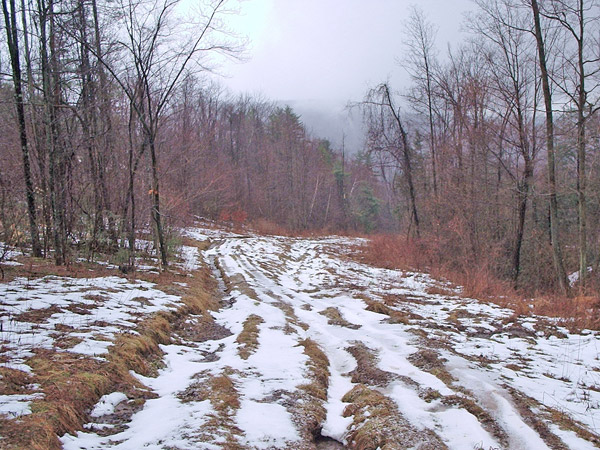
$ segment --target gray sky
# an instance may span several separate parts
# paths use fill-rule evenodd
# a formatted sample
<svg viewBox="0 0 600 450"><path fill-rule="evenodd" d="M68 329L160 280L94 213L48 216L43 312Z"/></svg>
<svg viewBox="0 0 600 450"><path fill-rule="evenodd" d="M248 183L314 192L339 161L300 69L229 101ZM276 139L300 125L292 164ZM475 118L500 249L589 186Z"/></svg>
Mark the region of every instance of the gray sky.
<svg viewBox="0 0 600 450"><path fill-rule="evenodd" d="M441 52L445 52L447 42L455 43L460 39L459 32L463 14L473 6L470 0L248 0L241 3L239 15L230 17L230 25L233 30L248 38L247 62L227 61L219 71L226 76L220 82L235 93L261 94L268 99L290 104L301 114L307 126L318 135L331 138L336 145L340 145L342 132L350 136L356 124L344 122L340 115L347 102L360 100L368 88L388 79L398 90L408 85L408 77L397 61L403 54L403 25L409 15L409 6L415 4L423 9L430 20L439 27L438 42Z"/></svg>

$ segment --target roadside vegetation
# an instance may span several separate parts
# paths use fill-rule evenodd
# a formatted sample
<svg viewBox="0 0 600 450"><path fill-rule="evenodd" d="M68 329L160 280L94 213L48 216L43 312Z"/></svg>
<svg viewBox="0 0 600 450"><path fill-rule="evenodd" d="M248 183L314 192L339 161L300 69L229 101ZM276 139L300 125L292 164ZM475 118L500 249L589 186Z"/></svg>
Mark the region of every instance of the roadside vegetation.
<svg viewBox="0 0 600 450"><path fill-rule="evenodd" d="M153 270L140 271L129 275L128 280L134 283L143 280L150 282L154 288L180 299L181 303L155 313L145 313L143 308L152 305L143 297L131 299L133 303L139 301L140 309L134 328L122 330L108 342L108 352L101 357L68 351L82 341L73 335L86 329L72 326L73 320L63 319L49 328L55 341L55 347L35 346L31 348L32 354L22 362L31 369L29 373L14 366L8 345L14 339L20 339L18 335L4 329L4 346L0 348L0 356L7 365L0 367L0 396L22 395L31 396L30 414L13 416L4 414L0 419L1 448L46 450L63 449L59 437L66 433L75 434L89 421L91 411L101 397L112 392L123 392L127 397L126 405L114 419L115 423L124 423L136 412L142 409L147 399L157 397L133 373L153 378L163 366L163 353L159 345L171 343L175 331L179 331L190 316L200 316L207 328L213 320L208 311L219 308L216 285L209 268L204 265L191 273L183 270L160 272ZM74 278L89 279L124 275L118 267L84 262L71 264L67 267L58 267L44 260L18 255L19 264L6 267L4 282L22 279L43 283L47 279L55 279L66 285ZM94 310L89 301L101 305L114 288L106 288L103 293L90 295L85 293L94 289L84 287L80 291L82 302L72 301L67 308L74 316L90 314ZM14 323L34 322L41 328L46 328L46 322L53 314L65 312L66 308L62 306L45 309L32 309L26 313L7 318ZM100 330L114 325L98 317L95 326ZM203 243L189 241L185 242L203 248ZM3 321L8 325L6 312L2 312ZM97 335L97 339L109 339Z"/></svg>
<svg viewBox="0 0 600 450"><path fill-rule="evenodd" d="M566 296L547 289L532 290L524 287L517 289L509 282L498 277L493 268L499 261L487 258L484 264L475 264L468 259L462 259L442 244L424 239L418 240L392 235L377 235L369 237L366 244L355 249L354 256L359 260L379 267L426 272L439 279L450 281L453 285L461 287L461 295L497 304L512 309L516 316L534 314L558 318L563 326L573 330L589 329L596 330L600 329L600 292L594 281L590 280L586 293L581 295Z"/></svg>

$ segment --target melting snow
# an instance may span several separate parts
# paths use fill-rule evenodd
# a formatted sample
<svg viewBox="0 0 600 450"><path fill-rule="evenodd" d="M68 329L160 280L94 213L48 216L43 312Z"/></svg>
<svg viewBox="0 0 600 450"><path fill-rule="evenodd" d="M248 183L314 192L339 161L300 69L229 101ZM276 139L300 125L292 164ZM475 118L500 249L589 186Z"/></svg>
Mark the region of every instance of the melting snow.
<svg viewBox="0 0 600 450"><path fill-rule="evenodd" d="M105 437L93 431L112 427L103 421L126 396L119 392L103 397L92 412L93 422L75 436L65 435L62 439L65 449L113 449L222 448L226 437L210 426L220 414L206 397L183 401L181 392L226 373L231 380L240 405L231 414L230 439L250 449L296 448L304 437L294 416L295 395L309 380L307 356L301 342L308 338L314 340L328 357L330 372L322 434L344 443L354 421L342 397L355 386L351 375L361 364L348 349L359 344L372 355L375 368L388 376L387 381L370 386L391 400L414 429L436 433L450 449L492 448L545 449L550 447L519 408L514 392L531 400L530 412L570 449L595 448L574 431L564 430L552 422L552 410L565 413L597 436L600 417L600 364L597 332L587 331L573 335L550 319L535 316L515 318L511 310L461 297L459 290L424 274L381 269L351 261L346 255L350 246L360 245L361 240L332 237L303 239L242 235L213 229L187 229L184 234L196 240L211 240L213 245L201 255L195 247L182 248L183 269L198 269L200 257L212 262L224 280L223 307L213 314L216 323L233 334L191 341L181 338L174 344L162 346L165 366L156 378L136 377L157 395L132 417L126 429ZM132 282L116 277L82 280L50 277L30 281L23 279L0 285L0 323L11 366L22 368L33 348L56 345L58 329L69 329L69 336L79 341L67 350L102 357L116 333L136 327L135 311L151 312L174 307L180 300L155 289L151 283ZM256 345L245 360L241 356L239 335L251 314L261 317ZM29 398L0 399L0 412L27 414ZM447 378L418 359L424 350L434 353ZM402 320L367 310L370 301L383 303ZM345 322L334 322L324 312L334 307ZM48 315L40 324L26 321L36 313ZM496 429L478 415L478 408L489 416ZM465 407L469 401L477 407Z"/></svg>

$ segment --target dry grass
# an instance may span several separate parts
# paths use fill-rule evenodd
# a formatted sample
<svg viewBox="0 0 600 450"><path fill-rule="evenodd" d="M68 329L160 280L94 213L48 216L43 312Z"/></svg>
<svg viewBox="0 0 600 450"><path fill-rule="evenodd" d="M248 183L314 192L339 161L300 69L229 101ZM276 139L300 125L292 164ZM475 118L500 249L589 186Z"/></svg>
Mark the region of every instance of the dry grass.
<svg viewBox="0 0 600 450"><path fill-rule="evenodd" d="M515 290L512 283L497 277L490 268L494 260L493 255L489 255L487 260L479 263L463 260L461 255L455 255L443 250L439 243L413 239L409 240L402 236L394 235L376 235L371 237L367 245L357 249L354 257L362 262L376 266L391 269L424 271L439 279L449 280L454 284L461 286L463 296L491 302L514 310L518 316L533 314L550 316L562 319L562 324L574 331L585 329L600 330L600 293L594 292L584 296L577 296L572 298L544 293L534 293L523 290ZM457 295L450 290L438 287L428 290L429 294L445 295Z"/></svg>
<svg viewBox="0 0 600 450"><path fill-rule="evenodd" d="M371 386L385 387L393 379L394 374L382 370L377 367L378 359L376 355L368 348L364 344L360 343L346 349L356 360L357 366L350 374L352 383L359 383Z"/></svg>
<svg viewBox="0 0 600 450"><path fill-rule="evenodd" d="M503 448L509 448L509 441L507 433L504 430L496 421L490 413L489 413L473 400L464 396L452 395L441 398L442 403L449 406L457 406L466 410L471 414L476 417L483 428L496 438Z"/></svg>
<svg viewBox="0 0 600 450"><path fill-rule="evenodd" d="M34 391L30 388L34 381L30 375L22 371L6 367L0 367L0 395L24 394L28 394Z"/></svg>
<svg viewBox="0 0 600 450"><path fill-rule="evenodd" d="M13 317L13 320L24 322L34 323L39 324L45 322L50 317L54 314L61 312L61 309L55 305L53 305L47 308L34 309L24 312Z"/></svg>
<svg viewBox="0 0 600 450"><path fill-rule="evenodd" d="M316 342L310 339L305 339L299 342L299 344L304 347L304 352L308 357L308 372L312 387L307 388L313 396L321 400L326 400L330 373L329 368L329 361L326 354L321 349Z"/></svg>
<svg viewBox="0 0 600 450"><path fill-rule="evenodd" d="M353 424L347 437L349 448L359 450L392 450L404 448L418 448L424 450L443 450L448 448L431 430L418 430L412 427L408 421L400 414L395 403L381 393L362 384L358 384L343 397L342 401L349 404L344 411L344 417L353 417Z"/></svg>
<svg viewBox="0 0 600 450"><path fill-rule="evenodd" d="M32 413L17 420L4 420L0 422L1 433L3 437L3 449L47 449L51 450L63 448L57 436L81 430L83 425L88 419L87 413L102 395L118 389L125 392L132 392L141 386L125 369L111 362L100 361L80 355L68 353L59 353L47 350L40 350L27 362L34 372L33 381L39 385L39 390L45 394L43 398L33 400L31 406Z"/></svg>
<svg viewBox="0 0 600 450"><path fill-rule="evenodd" d="M299 398L294 403L291 409L292 416L295 424L302 434L305 442L311 442L314 437L320 434L321 427L326 417L326 411L324 405L327 399L327 394L330 374L329 369L329 361L326 355L320 348L316 342L310 339L306 339L299 342L308 358L307 367L307 377L310 381L307 383L298 386Z"/></svg>
<svg viewBox="0 0 600 450"><path fill-rule="evenodd" d="M31 401L32 414L11 420L4 418L0 419L0 432L3 449L57 450L63 448L57 436L83 430L83 424L89 421L88 413L102 395L117 391L125 392L131 401L140 406L151 394L129 373L130 369L145 376L155 376L162 363L162 352L158 344L170 343L172 328L190 314L204 314L219 307L216 285L208 268L202 268L191 277L167 271L160 274L135 274L140 278L157 283L157 287L169 293L182 296L184 304L177 311L157 313L140 321L135 333L124 333L117 336L104 361L82 355L59 351L39 350L27 363L33 370L33 377L16 370L0 368L0 394L42 392L44 397ZM98 265L74 264L68 267L57 267L48 261L27 258L26 266L13 266L7 281L17 276L38 277L49 275L80 277L115 275L115 271L108 270ZM24 320L40 320L54 311L50 309L35 312L41 317L20 317ZM227 386L216 386L222 379L216 378L214 387L220 392L227 391ZM73 331L69 326L57 326L56 331L60 333ZM174 282L185 282L185 287Z"/></svg>
<svg viewBox="0 0 600 450"><path fill-rule="evenodd" d="M422 317L412 313L394 309L387 305L393 303L388 299L383 301L383 302L364 297L363 300L367 305L366 310L380 314L390 316L389 323L409 325L412 319L422 319Z"/></svg>
<svg viewBox="0 0 600 450"><path fill-rule="evenodd" d="M8 283L18 277L24 277L30 279L39 278L50 275L63 277L82 278L88 278L91 276L98 277L115 275L115 270L106 268L106 266L100 264L83 262L82 261L72 262L67 266L56 266L52 259L45 259L26 256L21 256L17 258L24 265L16 266L2 266L6 276L0 281Z"/></svg>
<svg viewBox="0 0 600 450"><path fill-rule="evenodd" d="M238 439L242 432L236 425L235 417L240 405L240 397L232 377L236 372L227 366L220 375L214 376L208 372L203 372L195 375L203 380L194 383L178 395L181 401L185 402L209 400L216 413L208 415L208 420L203 425L203 432L200 438L203 442L210 442L216 439L225 439L220 444L221 448L229 450L240 450L244 448L238 443Z"/></svg>
<svg viewBox="0 0 600 450"><path fill-rule="evenodd" d="M329 307L319 313L320 314L328 318L328 325L335 325L351 329L360 329L361 325L354 324L349 322L343 318L338 308L333 307Z"/></svg>
<svg viewBox="0 0 600 450"><path fill-rule="evenodd" d="M243 322L243 329L236 339L236 341L239 345L238 349L238 353L242 359L246 360L251 354L255 352L258 347L258 339L259 331L258 326L265 321L259 316L252 314Z"/></svg>
<svg viewBox="0 0 600 450"><path fill-rule="evenodd" d="M203 372L195 376L198 377L207 378L200 382L193 383L178 395L182 402L202 401L209 400L216 411L223 414L230 415L234 415L240 406L239 396L233 380L231 377L232 371L226 367L220 375L214 376L209 373Z"/></svg>
<svg viewBox="0 0 600 450"><path fill-rule="evenodd" d="M446 288L438 286L431 286L426 289L427 294L433 295L446 296L454 296L457 294L456 293Z"/></svg>
<svg viewBox="0 0 600 450"><path fill-rule="evenodd" d="M448 386L452 385L455 379L447 370L445 366L445 360L441 358L437 352L433 350L425 348L422 348L408 357L408 359L412 364L420 369L430 373L438 378Z"/></svg>
<svg viewBox="0 0 600 450"><path fill-rule="evenodd" d="M505 386L511 395L514 403L525 423L535 430L549 447L553 449L569 450L558 436L551 432L549 427L544 419L544 415L537 411L544 411L545 407L532 398L508 386ZM598 442L596 438L596 446L598 446ZM565 426L559 424L560 427Z"/></svg>

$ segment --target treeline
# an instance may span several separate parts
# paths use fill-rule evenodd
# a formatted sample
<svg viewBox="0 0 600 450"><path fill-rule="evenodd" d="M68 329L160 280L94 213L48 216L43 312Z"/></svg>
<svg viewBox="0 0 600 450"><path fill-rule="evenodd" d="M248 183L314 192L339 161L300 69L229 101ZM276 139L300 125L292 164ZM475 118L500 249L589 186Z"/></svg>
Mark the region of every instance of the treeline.
<svg viewBox="0 0 600 450"><path fill-rule="evenodd" d="M412 76L412 88L399 94L386 82L368 92L362 105L369 131L368 148L392 190L397 185L406 211L403 229L409 231L424 244L432 264L445 265L456 271L485 271L516 286L534 290L570 293L570 282L579 274L577 285L580 295L598 286L599 243L598 126L600 51L599 40L600 22L598 1L588 0L476 0L476 9L464 23L470 34L465 42L440 55L435 42L436 28L418 9L413 9L406 24L406 54L402 64ZM576 275L567 281L567 273Z"/></svg>
<svg viewBox="0 0 600 450"><path fill-rule="evenodd" d="M136 239L150 236L162 266L167 266L172 255L172 229L198 216L242 222L263 220L263 226L282 227L292 230L323 229L371 231L386 220L392 226L392 218L380 213L381 187L366 158L354 160L331 148L328 141L309 137L299 117L289 108L248 96L232 97L202 77L218 53L234 58L239 49L220 19L228 12L224 1L206 1L192 14L176 1L145 0L106 2L95 0L3 0L4 38L2 73L6 74L0 86L2 132L0 178L0 240L9 246L29 246L34 256L53 257L59 266L81 257L92 259L98 252L120 254L124 268L135 265Z"/></svg>
<svg viewBox="0 0 600 450"><path fill-rule="evenodd" d="M368 133L364 150L352 156L309 134L292 109L250 96L233 97L202 76L218 53L234 58L240 49L220 19L227 12L224 0L203 2L201 10L192 15L176 1L138 0L103 2L96 0L1 0L4 17L0 119L2 129L0 177L0 240L12 246L27 245L36 256L53 257L57 264L66 264L78 257L93 258L98 252L125 253L127 265L135 265L135 240L151 234L161 265L169 265L172 229L198 216L282 227L292 231L315 230L399 233L419 244L425 264L445 266L457 271L482 270L519 288L569 293L568 273L580 271L579 289L594 288L599 259L600 187L598 181L598 91L600 60L598 2L591 0L477 0L477 10L464 22L471 32L467 41L441 55L435 40L436 29L419 10L413 9L405 26L406 53L402 65L412 76L412 87L400 93L386 82L370 90L356 107L362 111Z"/></svg>

